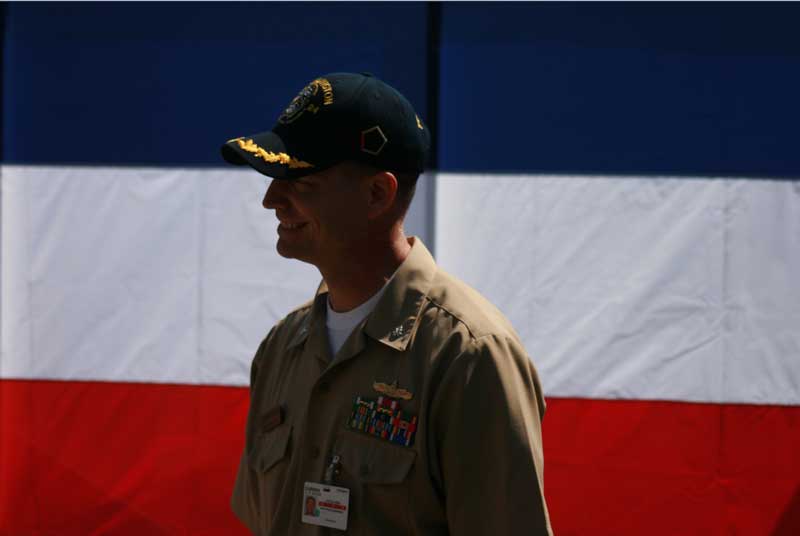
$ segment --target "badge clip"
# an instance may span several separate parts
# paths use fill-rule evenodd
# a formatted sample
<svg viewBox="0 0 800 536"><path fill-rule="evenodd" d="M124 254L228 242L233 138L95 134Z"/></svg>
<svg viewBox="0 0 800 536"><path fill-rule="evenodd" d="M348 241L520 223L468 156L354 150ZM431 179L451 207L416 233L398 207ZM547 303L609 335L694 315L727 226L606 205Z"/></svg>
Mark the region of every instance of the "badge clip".
<svg viewBox="0 0 800 536"><path fill-rule="evenodd" d="M333 455L332 459L325 471L324 478L324 483L332 485L335 477L339 472L341 464L340 463L340 455Z"/></svg>

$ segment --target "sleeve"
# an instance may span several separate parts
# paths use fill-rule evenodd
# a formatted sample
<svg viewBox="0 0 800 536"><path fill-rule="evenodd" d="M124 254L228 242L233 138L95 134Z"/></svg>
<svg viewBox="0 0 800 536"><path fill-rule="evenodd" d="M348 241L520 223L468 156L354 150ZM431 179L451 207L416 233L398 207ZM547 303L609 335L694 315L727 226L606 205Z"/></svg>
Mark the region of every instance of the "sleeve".
<svg viewBox="0 0 800 536"><path fill-rule="evenodd" d="M543 459L541 422L544 412L544 402L538 377L533 365L520 344L502 337L489 335L475 340L452 362L442 381L433 413L433 419L450 533L462 535L502 535L553 536L543 490Z"/></svg>
<svg viewBox="0 0 800 536"><path fill-rule="evenodd" d="M250 411L253 406L249 406L245 436L245 445L240 460L236 478L233 489L230 503L232 511L236 516L251 532L255 533L259 524L258 519L259 492L256 474L250 467L247 454L250 441ZM267 344L276 329L274 327L260 345L251 363L250 378L250 400L252 401L253 391L258 375L259 367L263 358Z"/></svg>

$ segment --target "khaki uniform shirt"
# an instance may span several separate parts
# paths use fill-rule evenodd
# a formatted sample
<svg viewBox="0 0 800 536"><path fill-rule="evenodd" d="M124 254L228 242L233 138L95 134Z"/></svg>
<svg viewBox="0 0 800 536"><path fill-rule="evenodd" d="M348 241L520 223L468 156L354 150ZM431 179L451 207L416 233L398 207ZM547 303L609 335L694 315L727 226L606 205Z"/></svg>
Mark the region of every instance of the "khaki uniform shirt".
<svg viewBox="0 0 800 536"><path fill-rule="evenodd" d="M412 248L371 313L354 330L334 358L330 356L325 319L327 288L323 281L314 300L290 313L272 329L255 354L251 370L251 396L245 444L232 496L232 509L244 524L258 535L337 535L342 531L301 523L304 482L322 482L333 454L340 455L340 466L332 484L350 489L348 535L511 535L542 536L552 534L543 492L543 464L541 422L545 406L537 373L509 321L475 290L439 269L420 239L411 237ZM398 400L405 414L417 415L417 431L411 447L396 444L348 427L355 397L377 399L374 383L395 384L413 394L410 400Z"/></svg>

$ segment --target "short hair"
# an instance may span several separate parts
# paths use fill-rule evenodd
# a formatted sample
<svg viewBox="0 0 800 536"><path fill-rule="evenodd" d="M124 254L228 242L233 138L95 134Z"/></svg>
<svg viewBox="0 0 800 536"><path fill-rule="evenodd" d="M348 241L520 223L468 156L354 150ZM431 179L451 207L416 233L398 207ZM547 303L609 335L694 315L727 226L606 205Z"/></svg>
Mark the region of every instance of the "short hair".
<svg viewBox="0 0 800 536"><path fill-rule="evenodd" d="M402 215L405 216L409 208L415 194L417 181L419 177L419 173L399 172L392 172L397 179L398 185L397 197L400 205Z"/></svg>

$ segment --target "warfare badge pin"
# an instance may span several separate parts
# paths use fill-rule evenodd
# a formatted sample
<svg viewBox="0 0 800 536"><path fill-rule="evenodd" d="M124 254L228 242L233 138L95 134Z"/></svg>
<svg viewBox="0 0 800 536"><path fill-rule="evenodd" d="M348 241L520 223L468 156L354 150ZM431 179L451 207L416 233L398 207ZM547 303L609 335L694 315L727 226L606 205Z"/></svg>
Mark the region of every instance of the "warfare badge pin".
<svg viewBox="0 0 800 536"><path fill-rule="evenodd" d="M396 398L406 400L411 400L413 397L413 393L405 389L399 387L396 379L395 381L390 384L383 382L373 382L373 389L377 392L392 398Z"/></svg>

